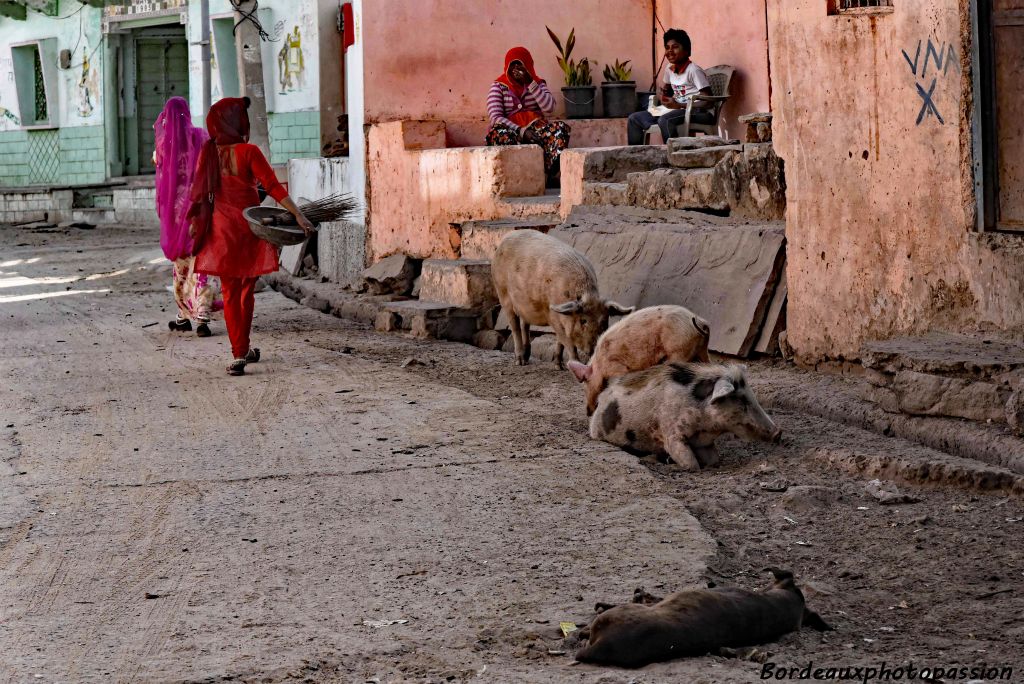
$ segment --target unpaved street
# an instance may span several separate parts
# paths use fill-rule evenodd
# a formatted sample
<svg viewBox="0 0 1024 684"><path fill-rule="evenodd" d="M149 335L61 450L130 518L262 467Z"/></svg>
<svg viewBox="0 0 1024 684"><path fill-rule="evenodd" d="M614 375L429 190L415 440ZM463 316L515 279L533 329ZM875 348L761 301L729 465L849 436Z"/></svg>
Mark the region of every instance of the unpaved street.
<svg viewBox="0 0 1024 684"><path fill-rule="evenodd" d="M242 379L225 376L229 345L221 321L208 340L166 330L174 306L153 230L105 227L94 231L0 229L0 680L15 682L693 682L758 682L760 663L717 656L667 663L632 672L573 665L557 624L586 621L596 601L627 601L636 586L658 594L711 581L754 588L767 586L766 564L790 568L807 587L808 601L838 631L823 635L807 629L764 647L779 664L1014 665L1014 682L1024 677L1024 508L1006 495L899 484L922 501L883 507L863 495L865 478L838 473L810 455L831 449L928 455L924 447L797 413L773 411L786 436L781 447L722 440L723 465L691 476L587 439L581 388L547 362L516 369L510 355L374 332L306 309L270 290L258 295L254 340L264 356ZM812 488L800 497L769 491L761 482L779 480ZM794 370L754 367L755 382L802 377Z"/></svg>

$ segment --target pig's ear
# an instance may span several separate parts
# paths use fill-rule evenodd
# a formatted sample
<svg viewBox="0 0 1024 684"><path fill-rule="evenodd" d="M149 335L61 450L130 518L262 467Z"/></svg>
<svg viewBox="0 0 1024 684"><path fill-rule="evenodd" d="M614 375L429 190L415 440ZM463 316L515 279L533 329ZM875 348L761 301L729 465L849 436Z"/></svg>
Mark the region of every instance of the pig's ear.
<svg viewBox="0 0 1024 684"><path fill-rule="evenodd" d="M606 303L608 314L614 316L625 316L634 312L636 307L627 307L610 300L609 299Z"/></svg>
<svg viewBox="0 0 1024 684"><path fill-rule="evenodd" d="M732 394L736 389L733 383L729 378L723 377L718 380L715 384L711 399L712 402L716 402L725 398Z"/></svg>
<svg viewBox="0 0 1024 684"><path fill-rule="evenodd" d="M559 314L570 315L579 311L581 307L581 302L574 300L570 300L559 304L550 306L551 310Z"/></svg>
<svg viewBox="0 0 1024 684"><path fill-rule="evenodd" d="M590 379L592 372L592 366L574 360L570 360L567 365L579 382L585 382Z"/></svg>

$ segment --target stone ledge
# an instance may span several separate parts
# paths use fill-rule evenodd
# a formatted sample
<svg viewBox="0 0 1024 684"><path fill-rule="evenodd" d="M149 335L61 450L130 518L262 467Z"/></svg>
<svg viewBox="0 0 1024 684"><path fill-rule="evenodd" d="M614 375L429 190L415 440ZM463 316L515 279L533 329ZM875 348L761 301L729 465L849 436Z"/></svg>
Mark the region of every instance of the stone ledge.
<svg viewBox="0 0 1024 684"><path fill-rule="evenodd" d="M1009 470L1019 475L1024 475L1024 441L1014 437L1005 426L970 422L952 418L907 415L890 413L858 396L860 382L819 374L786 372L766 374L758 395L766 408L778 408L805 412L840 423L911 441L948 454ZM821 391L823 383L828 391Z"/></svg>

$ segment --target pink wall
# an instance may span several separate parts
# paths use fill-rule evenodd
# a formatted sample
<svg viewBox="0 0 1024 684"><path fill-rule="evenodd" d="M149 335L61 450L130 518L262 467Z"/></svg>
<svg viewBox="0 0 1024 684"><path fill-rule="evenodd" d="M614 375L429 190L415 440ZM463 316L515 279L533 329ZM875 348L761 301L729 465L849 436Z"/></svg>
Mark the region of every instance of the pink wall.
<svg viewBox="0 0 1024 684"><path fill-rule="evenodd" d="M765 0L658 0L657 5L659 18L666 28L682 28L690 35L693 45L693 61L704 68L726 63L736 68L730 88L731 98L722 112L722 126L729 137L742 138L744 129L737 121L738 116L754 112L770 111L770 88ZM659 44L659 63L662 49Z"/></svg>
<svg viewBox="0 0 1024 684"><path fill-rule="evenodd" d="M491 82L502 71L505 52L515 45L525 45L533 54L539 75L548 82L562 110L560 89L564 80L555 59L555 49L544 29L547 24L563 39L574 26L577 39L574 57L588 57L600 63L595 70L595 84L599 86L601 68L613 59L631 59L638 86L645 89L651 82L651 22L652 0L478 0L374 0L364 5L365 101L367 123L406 119L439 119L451 121L486 118L485 101Z"/></svg>
<svg viewBox="0 0 1024 684"><path fill-rule="evenodd" d="M1024 325L1024 301L1019 296L1024 270L1024 251L1001 236L975 234L970 120L971 78L969 17L961 0L928 0L895 4L895 12L877 16L828 16L820 0L770 0L775 149L785 162L787 188L788 338L801 361L811 362L824 358L858 358L863 341L940 330L963 332L977 327L1018 328Z"/></svg>

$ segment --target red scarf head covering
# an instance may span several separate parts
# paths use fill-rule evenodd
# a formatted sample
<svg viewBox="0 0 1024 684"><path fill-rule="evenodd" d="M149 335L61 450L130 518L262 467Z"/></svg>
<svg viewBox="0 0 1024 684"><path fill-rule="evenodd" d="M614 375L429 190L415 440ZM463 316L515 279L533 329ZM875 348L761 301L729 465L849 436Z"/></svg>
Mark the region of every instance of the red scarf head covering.
<svg viewBox="0 0 1024 684"><path fill-rule="evenodd" d="M519 61L535 81L543 81L537 75L535 70L534 63L531 53L523 46L511 48L505 56L504 71L495 81L504 85L519 97L523 94L525 87L517 83L508 76L509 70L513 62Z"/></svg>
<svg viewBox="0 0 1024 684"><path fill-rule="evenodd" d="M251 102L247 96L243 98L225 98L220 100L211 107L206 119L206 125L210 138L204 145L200 155L191 194L192 205L188 215L193 221L194 243L193 254L198 252L212 224L213 212L213 196L219 186L220 176L220 156L217 147L248 142L250 131L250 124L247 110Z"/></svg>
<svg viewBox="0 0 1024 684"><path fill-rule="evenodd" d="M494 81L507 87L515 96L517 100L522 98L526 87L512 80L508 75L512 63L517 61L521 63L535 82L544 83L543 79L539 78L535 70L534 63L531 53L524 47L519 46L511 49L507 52L505 57L504 72ZM506 115L509 119L519 126L524 127L536 120L542 118L538 112L521 110Z"/></svg>

